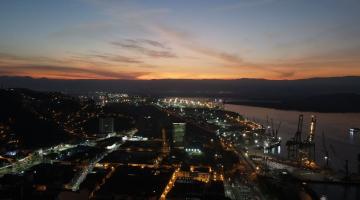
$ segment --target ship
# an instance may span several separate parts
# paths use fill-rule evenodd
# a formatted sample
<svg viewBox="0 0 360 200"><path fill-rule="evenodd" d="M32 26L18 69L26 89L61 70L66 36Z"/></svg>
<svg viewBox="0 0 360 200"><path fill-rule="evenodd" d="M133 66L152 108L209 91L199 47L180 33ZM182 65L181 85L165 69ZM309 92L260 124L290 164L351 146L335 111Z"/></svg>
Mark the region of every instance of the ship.
<svg viewBox="0 0 360 200"><path fill-rule="evenodd" d="M268 150L279 146L281 145L281 137L270 137L272 138L267 138L264 142L264 148Z"/></svg>
<svg viewBox="0 0 360 200"><path fill-rule="evenodd" d="M360 133L360 128L350 128L349 131L350 134L359 133Z"/></svg>

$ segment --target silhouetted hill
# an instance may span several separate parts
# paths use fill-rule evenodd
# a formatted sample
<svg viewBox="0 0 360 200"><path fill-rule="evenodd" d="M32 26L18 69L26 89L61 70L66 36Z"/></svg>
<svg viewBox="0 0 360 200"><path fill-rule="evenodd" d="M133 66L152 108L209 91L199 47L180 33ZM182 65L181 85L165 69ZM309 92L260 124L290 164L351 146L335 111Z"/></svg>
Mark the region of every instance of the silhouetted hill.
<svg viewBox="0 0 360 200"><path fill-rule="evenodd" d="M66 113L66 109L72 109L77 106L75 101L70 101L59 103L54 103L51 96L55 93L44 93L23 89L17 89L15 90L0 90L0 125L7 127L6 130L1 136L0 142L2 147L11 146L12 141L18 141L16 145L12 146L19 146L27 148L32 148L45 147L65 141L69 138L68 134L53 120L47 117L44 113L51 113L51 111L61 110Z"/></svg>
<svg viewBox="0 0 360 200"><path fill-rule="evenodd" d="M322 94L347 93L360 93L360 77L343 77L317 78L294 80L276 80L254 79L220 80L194 80L186 79L138 80L75 80L35 79L27 77L0 77L0 84L7 88L14 88L23 87L36 90L47 91L61 91L71 93L79 93L93 91L109 91L124 92L132 94L143 94L173 96L210 96L247 99L281 99L285 97L294 96L300 97L317 95Z"/></svg>
<svg viewBox="0 0 360 200"><path fill-rule="evenodd" d="M60 91L71 94L75 94L98 91L121 92L132 94L162 96L194 96L223 98L228 102L235 102L241 104L270 107L286 109L306 110L328 112L332 111L341 112L358 111L356 101L360 92L360 77L337 77L290 80L243 79L229 80L202 80L180 79L142 80L79 80L37 79L26 77L0 77L0 84L4 87L11 88L24 87L36 90L47 91Z"/></svg>

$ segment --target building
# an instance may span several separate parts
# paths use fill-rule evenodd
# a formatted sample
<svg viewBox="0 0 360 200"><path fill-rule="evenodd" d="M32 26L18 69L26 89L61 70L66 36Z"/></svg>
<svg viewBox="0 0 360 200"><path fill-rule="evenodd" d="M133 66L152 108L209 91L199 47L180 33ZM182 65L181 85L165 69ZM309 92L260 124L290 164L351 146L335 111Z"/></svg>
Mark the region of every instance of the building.
<svg viewBox="0 0 360 200"><path fill-rule="evenodd" d="M104 134L113 133L114 131L114 119L112 118L100 118L99 121L99 132L100 134Z"/></svg>
<svg viewBox="0 0 360 200"><path fill-rule="evenodd" d="M173 131L172 133L173 147L179 148L183 148L184 146L184 138L186 130L186 123L173 123Z"/></svg>

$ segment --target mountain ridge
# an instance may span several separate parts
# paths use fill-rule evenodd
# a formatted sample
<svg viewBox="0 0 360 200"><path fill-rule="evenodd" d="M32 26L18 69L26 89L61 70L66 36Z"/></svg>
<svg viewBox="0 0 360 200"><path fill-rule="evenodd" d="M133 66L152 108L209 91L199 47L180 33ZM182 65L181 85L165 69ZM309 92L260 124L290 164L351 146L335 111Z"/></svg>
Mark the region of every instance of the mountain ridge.
<svg viewBox="0 0 360 200"><path fill-rule="evenodd" d="M124 79L110 80L78 79L67 80L61 79L33 78L29 77L22 77L0 76L0 84L4 88L26 88L43 91L60 91L70 93L75 93L99 91L118 92L125 92L133 94L165 95L206 96L216 96L240 98L260 98L269 99L271 96L276 97L280 97L292 95L299 96L305 96L319 94L344 93L360 93L360 76L331 77L288 80L248 79L250 78L229 80L213 79L204 79L200 80L194 79L167 79L145 80L122 80Z"/></svg>

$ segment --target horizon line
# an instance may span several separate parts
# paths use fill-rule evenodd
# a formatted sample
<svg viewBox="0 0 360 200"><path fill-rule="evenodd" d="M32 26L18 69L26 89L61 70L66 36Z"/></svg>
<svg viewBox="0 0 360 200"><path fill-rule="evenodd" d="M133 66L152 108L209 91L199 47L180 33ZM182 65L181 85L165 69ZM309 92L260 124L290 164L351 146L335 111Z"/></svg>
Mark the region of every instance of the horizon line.
<svg viewBox="0 0 360 200"><path fill-rule="evenodd" d="M289 79L278 79L256 78L241 78L227 79L205 78L200 79L194 78L190 78L186 79L182 78L174 78L152 79L105 79L87 78L81 79L83 78L71 78L67 79L55 78L40 77L22 76L14 76L2 75L4 76L0 76L0 78L24 78L36 80L44 80L65 81L159 81L166 80L185 81L189 80L196 81L226 81L247 80L255 80L276 81L295 81L304 80L319 79L340 78L360 78L360 75L337 76L311 77L307 78Z"/></svg>

